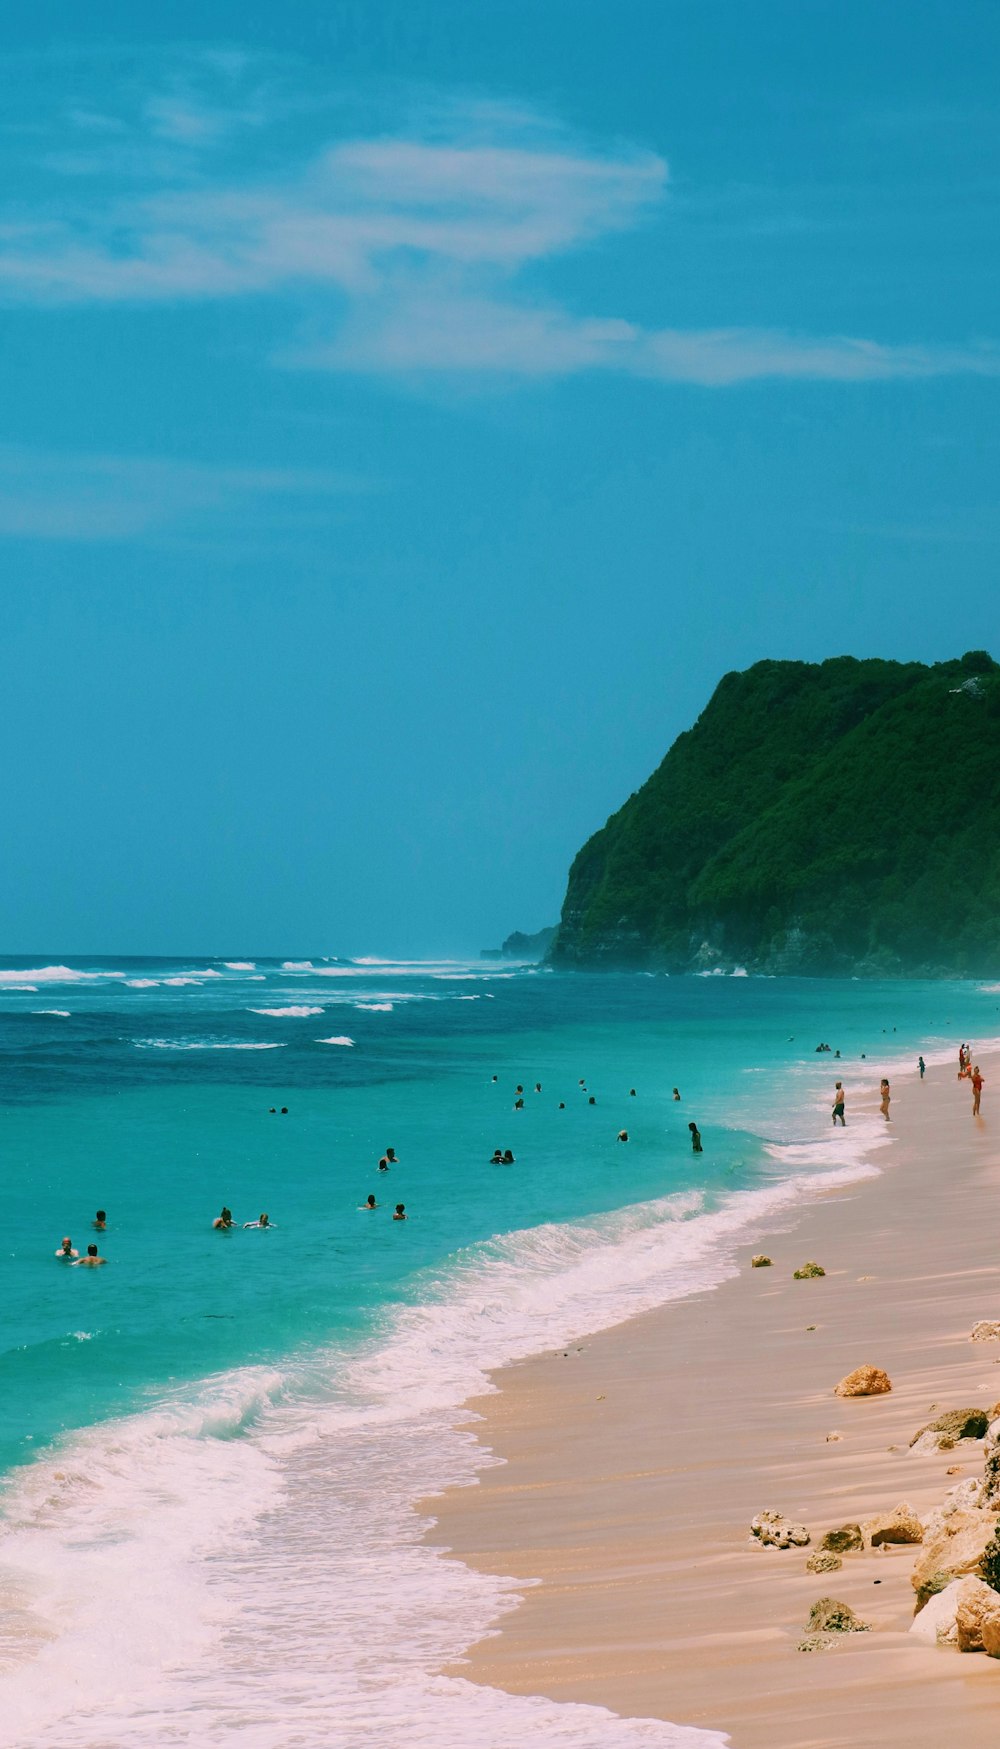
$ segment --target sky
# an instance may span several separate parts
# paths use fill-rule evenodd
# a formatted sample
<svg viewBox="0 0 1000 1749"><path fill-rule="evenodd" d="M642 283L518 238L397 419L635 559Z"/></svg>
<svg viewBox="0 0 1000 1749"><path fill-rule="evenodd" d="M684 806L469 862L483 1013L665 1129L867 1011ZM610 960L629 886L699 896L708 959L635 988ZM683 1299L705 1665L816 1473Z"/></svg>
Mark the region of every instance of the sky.
<svg viewBox="0 0 1000 1749"><path fill-rule="evenodd" d="M170 7L7 0L0 128L0 756L4 779L0 952L463 954L557 920L570 859L697 717L723 673L765 657L816 660L844 653L937 661L979 647L1000 655L999 11L994 4L851 0L294 0L284 7L178 0Z"/></svg>

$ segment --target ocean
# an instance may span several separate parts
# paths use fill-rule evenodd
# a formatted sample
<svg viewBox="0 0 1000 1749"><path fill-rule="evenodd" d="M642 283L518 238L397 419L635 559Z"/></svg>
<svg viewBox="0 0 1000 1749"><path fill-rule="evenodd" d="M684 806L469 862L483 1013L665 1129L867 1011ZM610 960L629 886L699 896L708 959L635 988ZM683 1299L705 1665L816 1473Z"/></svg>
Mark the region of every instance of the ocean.
<svg viewBox="0 0 1000 1749"><path fill-rule="evenodd" d="M439 1555L414 1502L474 1478L487 1461L460 1409L502 1362L570 1342L732 1273L735 1247L758 1234L765 1241L819 1185L861 1179L886 1163L892 1126L852 1115L852 1103L888 1073L897 1099L914 1097L916 1053L933 1062L1000 1034L997 986L731 977L569 976L506 964L264 959L104 960L0 959L0 1122L6 1218L0 1405L0 1746L100 1749L126 1744L240 1745L245 1749L373 1749L387 1745L519 1749L527 1731L539 1745L708 1749L721 1735L481 1689L435 1673L499 1623L529 1583L480 1576ZM53 1256L65 1233L80 1252L97 1240L108 1266L76 1270ZM838 1074L848 1087L848 1129L832 1131L829 1108ZM235 1212L232 1232L211 1226L225 1203ZM688 1121L699 1122L705 1152L692 1154ZM513 1150L513 1165L490 1165L494 1148ZM242 1227L267 1211L272 1230Z"/></svg>

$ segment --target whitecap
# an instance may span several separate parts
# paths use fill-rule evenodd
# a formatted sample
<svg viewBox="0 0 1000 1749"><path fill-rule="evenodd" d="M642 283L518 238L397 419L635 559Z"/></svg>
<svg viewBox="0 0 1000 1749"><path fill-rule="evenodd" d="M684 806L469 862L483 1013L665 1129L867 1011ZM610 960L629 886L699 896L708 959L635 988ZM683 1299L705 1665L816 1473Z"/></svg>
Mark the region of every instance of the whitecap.
<svg viewBox="0 0 1000 1749"><path fill-rule="evenodd" d="M322 1014L324 1010L321 1006L303 1005L292 1005L287 1007L265 1008L251 1008L246 1011L271 1017L308 1017Z"/></svg>
<svg viewBox="0 0 1000 1749"><path fill-rule="evenodd" d="M203 1050L221 1050L258 1051L285 1048L283 1042L253 1042L218 1040L176 1040L151 1038L132 1041L137 1048L176 1050L184 1051Z"/></svg>
<svg viewBox="0 0 1000 1749"><path fill-rule="evenodd" d="M125 982L129 987L138 988L144 988L159 987L160 980L139 978L137 979L126 979Z"/></svg>
<svg viewBox="0 0 1000 1749"><path fill-rule="evenodd" d="M347 1036L334 1036L329 1038L319 1039L314 1041L323 1044L337 1046L352 1047L355 1041L351 1038Z"/></svg>
<svg viewBox="0 0 1000 1749"><path fill-rule="evenodd" d="M393 1012L393 1002L374 1002L368 1003L362 1002L358 1002L353 1005L359 1010L374 1012Z"/></svg>
<svg viewBox="0 0 1000 1749"><path fill-rule="evenodd" d="M236 971L256 971L256 963L245 961L226 961L222 963L228 969Z"/></svg>
<svg viewBox="0 0 1000 1749"><path fill-rule="evenodd" d="M33 1014L61 1017L71 1017L71 1011L52 1009L40 1010L32 1011Z"/></svg>
<svg viewBox="0 0 1000 1749"><path fill-rule="evenodd" d="M287 971L310 971L315 969L311 960L295 961L285 960L281 965L281 969Z"/></svg>
<svg viewBox="0 0 1000 1749"><path fill-rule="evenodd" d="M200 987L202 980L190 977L171 977L163 980L163 984L173 987L180 987L187 986Z"/></svg>

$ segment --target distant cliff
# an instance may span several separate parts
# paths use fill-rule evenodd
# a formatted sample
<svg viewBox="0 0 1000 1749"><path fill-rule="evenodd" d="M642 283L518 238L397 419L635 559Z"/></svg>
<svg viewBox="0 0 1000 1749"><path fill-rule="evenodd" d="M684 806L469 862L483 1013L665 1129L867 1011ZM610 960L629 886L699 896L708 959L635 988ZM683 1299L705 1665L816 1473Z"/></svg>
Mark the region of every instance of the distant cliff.
<svg viewBox="0 0 1000 1749"><path fill-rule="evenodd" d="M725 676L693 728L680 735L655 773L583 847L573 862L551 962L562 967L656 967L676 972L742 965L753 971L818 974L1000 976L1000 668L986 653L932 665L841 657L819 664L767 661Z"/></svg>
<svg viewBox="0 0 1000 1749"><path fill-rule="evenodd" d="M556 926L551 926L530 934L519 931L512 932L498 949L481 949L481 957L489 959L507 959L538 962L545 958L551 947L556 934Z"/></svg>

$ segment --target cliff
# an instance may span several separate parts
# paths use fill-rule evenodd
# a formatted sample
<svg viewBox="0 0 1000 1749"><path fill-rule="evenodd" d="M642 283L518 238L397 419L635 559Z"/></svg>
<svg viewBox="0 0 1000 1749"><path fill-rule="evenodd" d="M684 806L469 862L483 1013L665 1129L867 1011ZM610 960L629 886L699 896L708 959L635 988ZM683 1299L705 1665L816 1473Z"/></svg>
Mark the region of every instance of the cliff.
<svg viewBox="0 0 1000 1749"><path fill-rule="evenodd" d="M766 661L724 677L695 726L678 738L655 773L583 847L573 862L551 962L562 967L657 967L675 972L741 964L754 971L821 974L1000 976L1000 667L983 652L931 666L841 657L818 664Z"/></svg>

